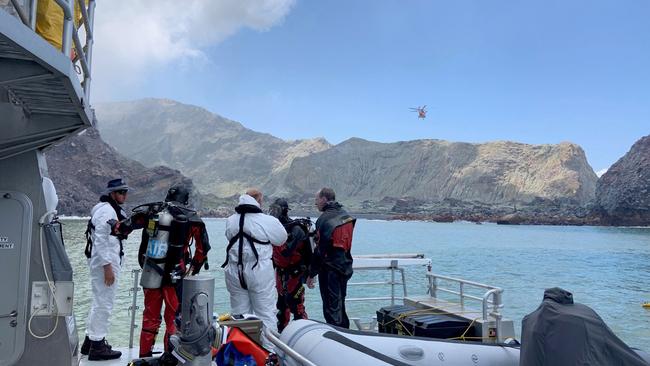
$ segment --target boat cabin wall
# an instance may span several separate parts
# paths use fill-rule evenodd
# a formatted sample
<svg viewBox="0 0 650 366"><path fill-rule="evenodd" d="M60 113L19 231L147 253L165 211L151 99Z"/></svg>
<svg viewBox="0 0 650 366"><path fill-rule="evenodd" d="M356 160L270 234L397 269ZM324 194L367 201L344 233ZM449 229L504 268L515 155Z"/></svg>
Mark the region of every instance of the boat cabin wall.
<svg viewBox="0 0 650 366"><path fill-rule="evenodd" d="M0 217L7 217L0 224L0 256L6 259L15 254L17 271L2 271L4 275L0 279L0 289L16 293L19 296L3 296L0 302L0 315L13 310L18 314L12 319L0 319L0 341L10 349L0 351L0 365L77 365L76 350L79 343L73 317L58 316L58 323L55 316L34 316L30 330L28 326L32 305L32 283L46 281L44 267L51 273L51 267L47 245L43 243L44 254L41 256L41 240L39 220L48 210L47 205L55 204L49 198L47 204L43 181L47 176L47 167L42 151L32 150L0 160ZM44 339L34 337L48 334L56 324L56 329L52 335ZM16 218L12 211L31 212ZM26 228L22 233L14 227ZM44 266L41 258L45 260Z"/></svg>

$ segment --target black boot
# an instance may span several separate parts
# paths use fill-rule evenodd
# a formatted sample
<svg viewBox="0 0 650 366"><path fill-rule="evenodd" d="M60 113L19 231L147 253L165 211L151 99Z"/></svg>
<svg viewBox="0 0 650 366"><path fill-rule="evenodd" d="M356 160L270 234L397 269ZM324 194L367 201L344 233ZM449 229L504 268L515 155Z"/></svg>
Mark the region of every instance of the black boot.
<svg viewBox="0 0 650 366"><path fill-rule="evenodd" d="M162 366L174 366L178 365L178 360L172 354L168 352L165 352L160 356L159 361L159 365Z"/></svg>
<svg viewBox="0 0 650 366"><path fill-rule="evenodd" d="M88 336L85 336L84 342L83 343L81 347L80 353L83 355L88 355L90 348L91 344L91 341Z"/></svg>
<svg viewBox="0 0 650 366"><path fill-rule="evenodd" d="M91 344L88 357L88 360L94 361L103 360L108 360L117 359L121 357L121 352L117 351L113 351L111 347L104 338L103 340L99 341L91 341Z"/></svg>
<svg viewBox="0 0 650 366"><path fill-rule="evenodd" d="M87 356L89 353L90 347L92 342L88 336L87 337L86 335L83 343L81 347L80 353L83 355ZM112 349L111 345L107 344L106 344L109 349Z"/></svg>

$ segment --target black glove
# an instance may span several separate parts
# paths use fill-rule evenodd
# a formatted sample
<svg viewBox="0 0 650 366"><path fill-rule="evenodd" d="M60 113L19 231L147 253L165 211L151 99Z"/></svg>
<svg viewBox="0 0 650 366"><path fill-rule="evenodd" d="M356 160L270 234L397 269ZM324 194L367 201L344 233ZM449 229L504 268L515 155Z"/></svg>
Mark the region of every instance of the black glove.
<svg viewBox="0 0 650 366"><path fill-rule="evenodd" d="M127 240L128 236L133 230L131 224L131 219L126 219L123 221L119 221L112 219L107 221L110 227L111 231L111 235L118 237L118 239L123 240Z"/></svg>
<svg viewBox="0 0 650 366"><path fill-rule="evenodd" d="M203 263L200 263L192 259L191 264L192 272L191 270L191 275L195 275L199 273L203 265Z"/></svg>
<svg viewBox="0 0 650 366"><path fill-rule="evenodd" d="M117 233L117 228L119 221L118 221L114 219L111 219L107 221L107 224L109 224L111 233L111 235L116 235Z"/></svg>

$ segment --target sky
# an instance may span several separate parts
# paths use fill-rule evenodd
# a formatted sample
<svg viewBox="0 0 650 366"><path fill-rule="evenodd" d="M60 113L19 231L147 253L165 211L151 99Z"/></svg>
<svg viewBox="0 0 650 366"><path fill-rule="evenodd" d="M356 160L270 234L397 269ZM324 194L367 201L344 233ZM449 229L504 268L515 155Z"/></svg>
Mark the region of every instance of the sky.
<svg viewBox="0 0 650 366"><path fill-rule="evenodd" d="M97 4L92 103L128 100L151 97L172 99L201 107L242 124L248 128L286 139L323 137L335 144L352 137L384 142L425 139L471 142L506 140L535 144L573 142L582 146L593 169L601 172L625 154L636 140L650 133L650 2L646 0L548 0L544 1L512 0L182 0L104 0ZM424 121L408 108L426 105L429 113Z"/></svg>

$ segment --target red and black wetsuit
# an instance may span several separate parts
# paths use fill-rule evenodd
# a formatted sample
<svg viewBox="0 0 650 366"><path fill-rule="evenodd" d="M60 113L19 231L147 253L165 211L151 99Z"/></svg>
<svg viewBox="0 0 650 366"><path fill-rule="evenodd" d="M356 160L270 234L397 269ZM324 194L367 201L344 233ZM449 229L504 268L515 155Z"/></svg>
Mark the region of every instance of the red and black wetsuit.
<svg viewBox="0 0 650 366"><path fill-rule="evenodd" d="M309 239L309 228L307 224L299 220L288 221L288 218L280 218L288 234L288 238L285 244L273 248L273 259L276 275L276 288L278 292L277 307L278 331L282 331L290 321L293 313L293 319L308 319L304 304L304 286L312 255L311 245Z"/></svg>
<svg viewBox="0 0 650 366"><path fill-rule="evenodd" d="M327 323L349 329L349 320L345 310L345 299L347 292L347 283L353 274L351 250L353 232L356 219L349 215L338 202L330 201L323 207L323 212L316 222L316 246L310 271L310 278L318 274L319 287L323 304L323 314Z"/></svg>
<svg viewBox="0 0 650 366"><path fill-rule="evenodd" d="M171 276L172 272L184 274L191 268L193 275L199 272L201 268L207 260L207 254L210 249L209 241L205 225L196 212L176 206L167 208L173 216L184 215L187 219L187 226L174 229L170 236L170 243L182 242L181 246L170 245L166 258L161 288L144 288L144 308L139 353L140 357L147 357L151 356L156 337L162 321L161 312L163 303L165 304L164 317L166 327L164 339L164 347L167 352L169 337L175 333L176 329L174 321L176 315L180 310L180 300L182 296L182 280L172 282ZM148 230L143 230L138 259L142 268L144 264L144 256L149 240ZM195 248L192 257L191 248L193 244ZM180 236L180 240L173 239L175 235Z"/></svg>

